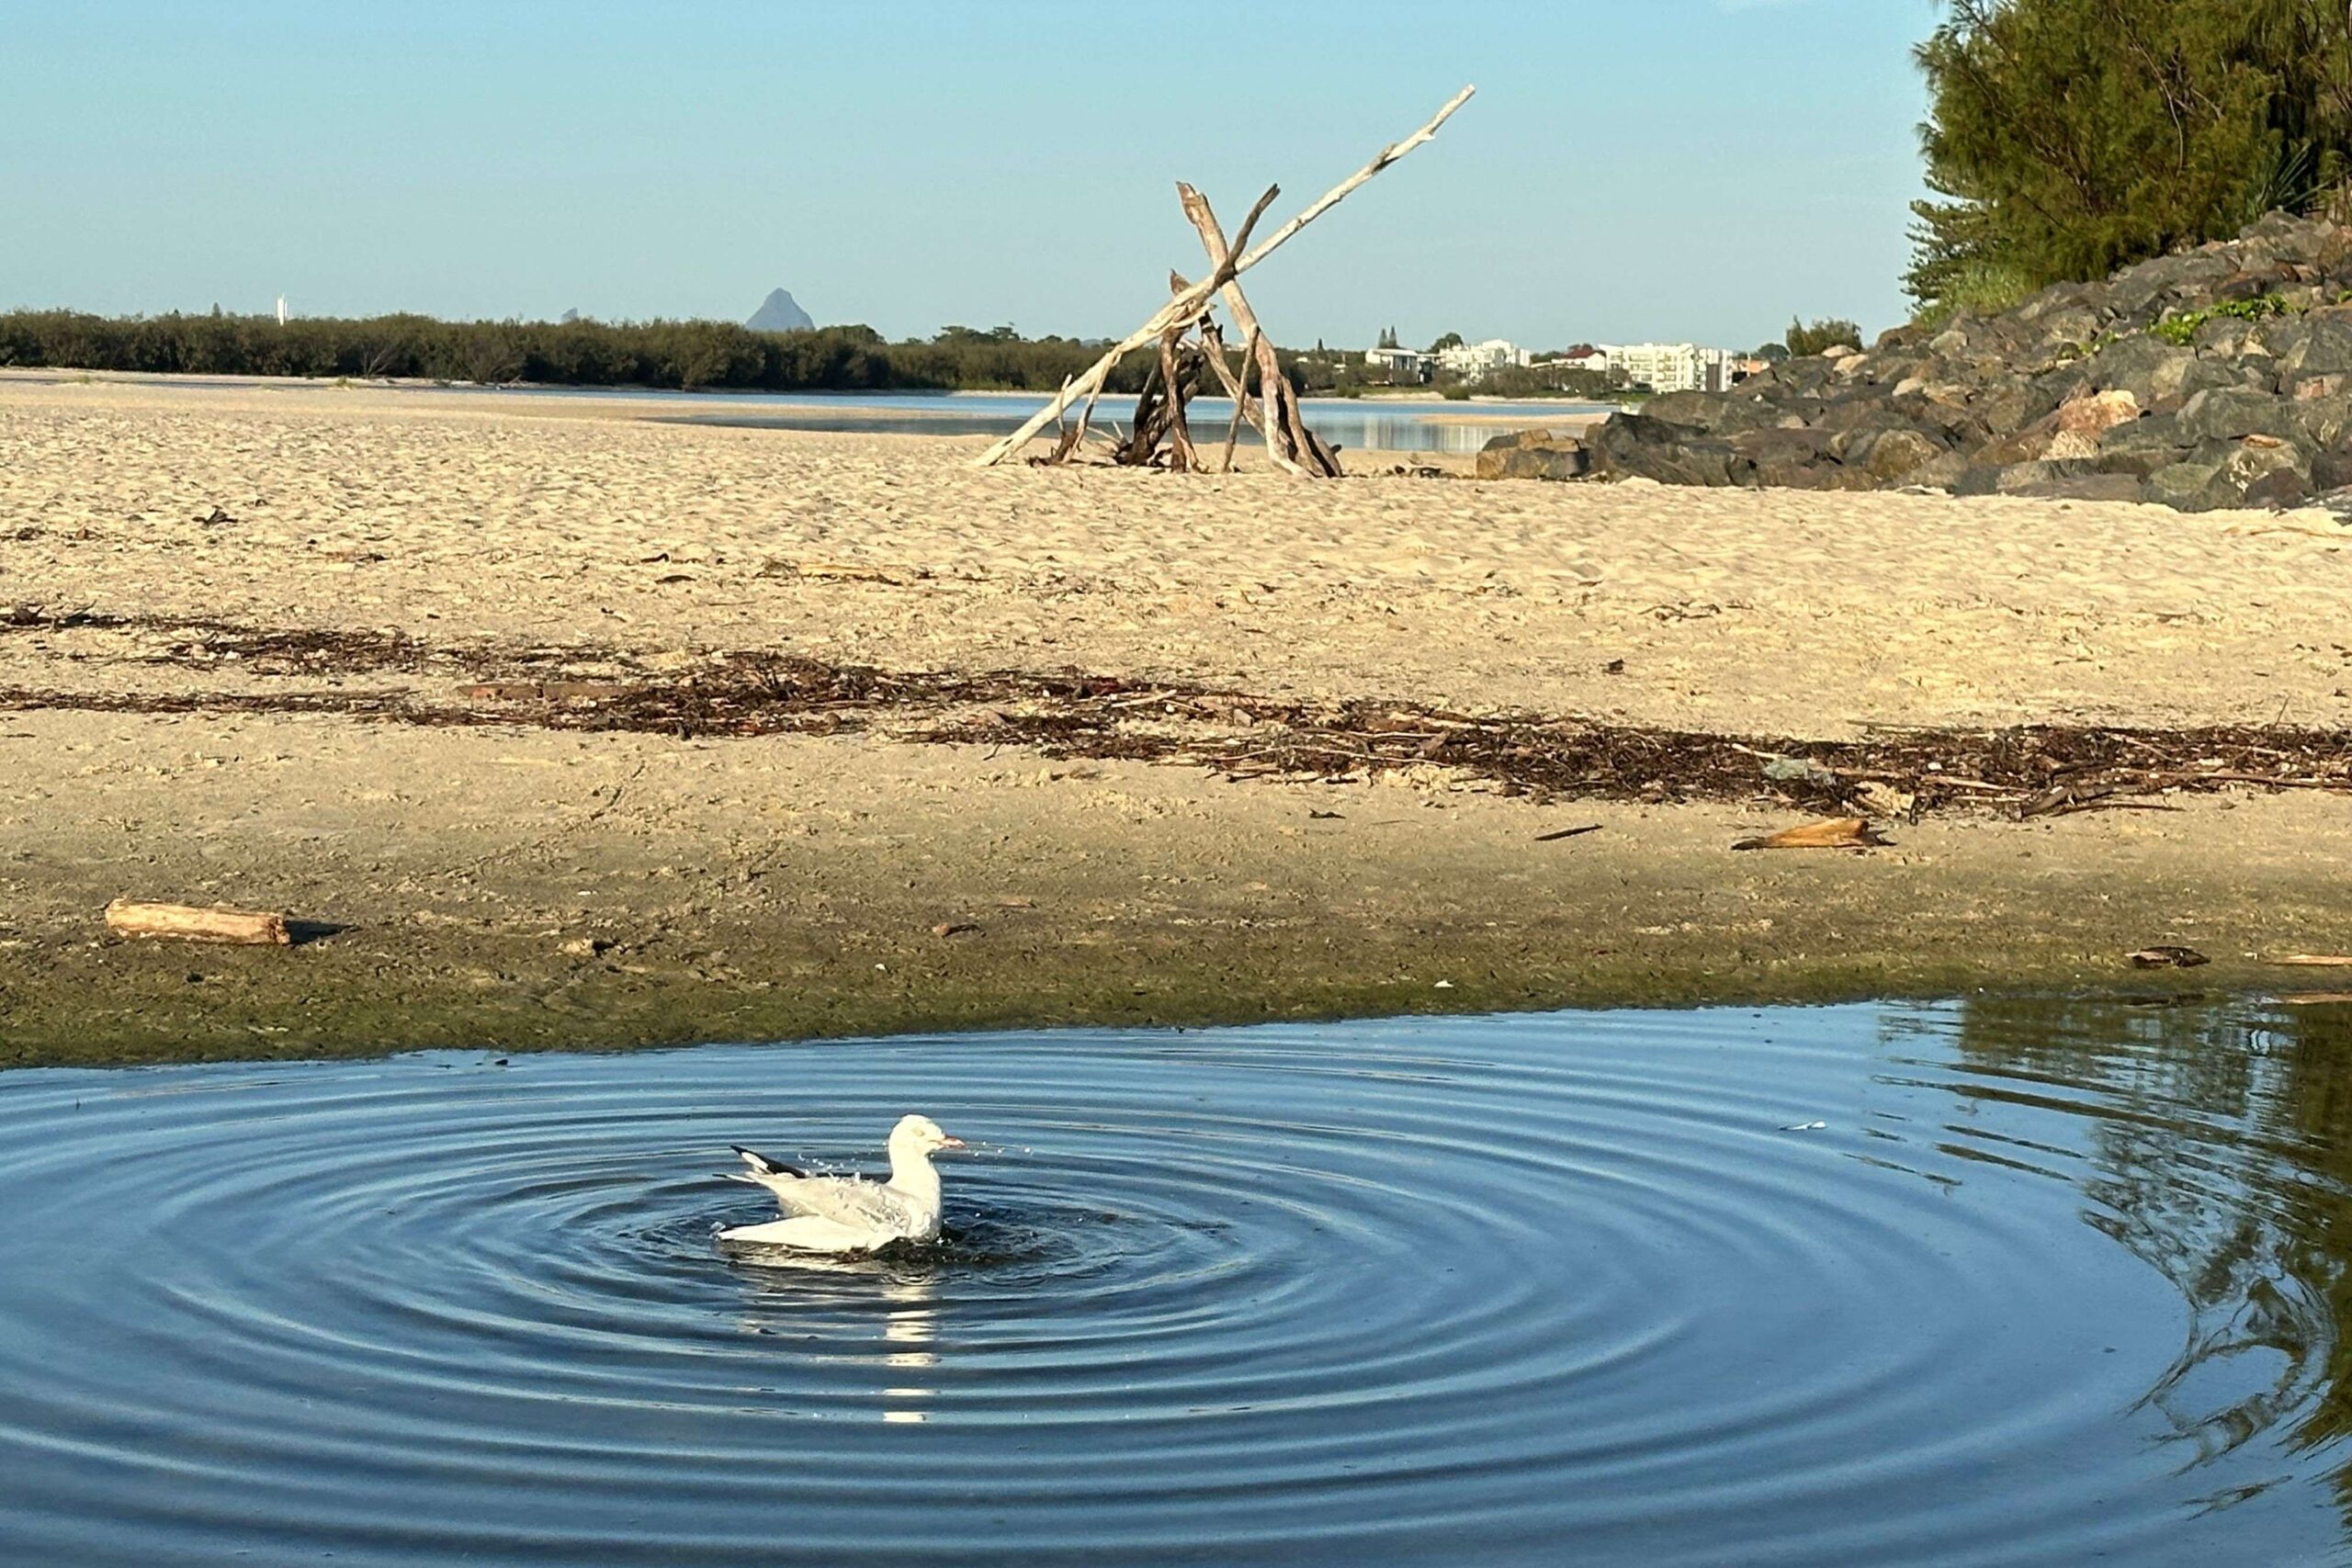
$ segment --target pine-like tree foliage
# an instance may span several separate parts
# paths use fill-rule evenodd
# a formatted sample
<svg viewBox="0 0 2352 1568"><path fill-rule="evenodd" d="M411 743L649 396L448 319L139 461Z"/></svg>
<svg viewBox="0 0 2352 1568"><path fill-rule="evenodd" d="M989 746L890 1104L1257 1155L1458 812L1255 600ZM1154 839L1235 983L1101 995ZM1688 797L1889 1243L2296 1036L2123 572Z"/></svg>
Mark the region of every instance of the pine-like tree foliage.
<svg viewBox="0 0 2352 1568"><path fill-rule="evenodd" d="M1929 186L1944 199L1916 203L1915 259L1905 287L1923 308L1997 308L2052 281L2092 278L2179 246L2233 234L2267 209L2313 210L2352 177L2352 16L2346 0L1951 0L1948 17L1916 52L1931 93L1930 120L1920 129Z"/></svg>

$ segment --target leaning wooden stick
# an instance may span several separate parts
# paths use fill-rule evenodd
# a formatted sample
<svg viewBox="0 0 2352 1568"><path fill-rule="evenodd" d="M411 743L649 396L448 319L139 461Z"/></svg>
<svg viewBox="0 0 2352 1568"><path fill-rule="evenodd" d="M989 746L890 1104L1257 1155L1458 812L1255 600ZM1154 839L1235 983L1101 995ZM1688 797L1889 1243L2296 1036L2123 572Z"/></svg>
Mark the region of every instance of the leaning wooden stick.
<svg viewBox="0 0 2352 1568"><path fill-rule="evenodd" d="M978 468L1000 464L1025 445L1079 398L1093 392L1126 353L1153 343L1177 321L1192 319L1233 277L1257 265L1353 190L1426 141L1476 91L1467 85L1412 136L1384 148L1371 162L1246 254L1227 257L1226 265L1162 307L1144 325L1112 347L1086 371L1064 387L1057 398L1012 434L996 443L975 462Z"/></svg>
<svg viewBox="0 0 2352 1568"><path fill-rule="evenodd" d="M107 927L117 935L242 944L289 945L291 938L286 917L281 913L245 911L224 908L203 908L117 899L106 908Z"/></svg>
<svg viewBox="0 0 2352 1568"><path fill-rule="evenodd" d="M1183 370L1179 361L1179 348L1185 328L1180 325L1161 334L1159 354L1162 382L1168 391L1167 434L1170 447L1170 466L1181 473L1192 473L1198 467L1186 417L1185 404L1189 392ZM1171 293L1182 293L1187 286L1183 279L1170 272Z"/></svg>
<svg viewBox="0 0 2352 1568"><path fill-rule="evenodd" d="M1234 410L1226 439L1220 472L1229 473L1232 469L1238 432L1254 401L1248 390L1248 377L1255 355L1256 337L1254 333L1245 344L1239 375L1236 376L1224 363L1221 339L1212 344L1212 360L1234 403Z"/></svg>
<svg viewBox="0 0 2352 1568"><path fill-rule="evenodd" d="M1272 344L1266 337L1237 278L1229 278L1221 294L1227 311L1252 346L1258 367L1262 413L1261 426L1270 457L1282 470L1295 475L1313 473L1325 477L1340 477L1338 462L1306 433L1289 384L1282 375ZM1190 184L1179 182L1178 190L1182 209L1196 230L1214 269L1224 270L1230 250L1208 200ZM1247 245L1246 229L1235 244Z"/></svg>

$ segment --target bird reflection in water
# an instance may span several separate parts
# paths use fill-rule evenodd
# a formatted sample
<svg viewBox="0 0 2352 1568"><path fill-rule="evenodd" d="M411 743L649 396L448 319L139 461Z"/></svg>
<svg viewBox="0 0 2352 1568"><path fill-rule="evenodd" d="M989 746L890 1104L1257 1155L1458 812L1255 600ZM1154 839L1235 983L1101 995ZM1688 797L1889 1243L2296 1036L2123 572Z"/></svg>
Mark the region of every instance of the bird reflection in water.
<svg viewBox="0 0 2352 1568"><path fill-rule="evenodd" d="M884 1338L893 1348L884 1355L885 1365L896 1371L921 1375L938 1366L939 1356L933 1348L938 1335L935 1281L927 1277L899 1279L885 1286L884 1294L894 1305L885 1315ZM883 1417L886 1423L922 1423L929 1419L929 1404L938 1396L936 1387L892 1386L882 1390L886 1404Z"/></svg>
<svg viewBox="0 0 2352 1568"><path fill-rule="evenodd" d="M886 1424L922 1424L930 1420L938 1392L930 1374L939 1366L938 1270L925 1264L864 1255L827 1255L791 1248L729 1244L724 1250L731 1260L758 1269L761 1278L741 1325L746 1332L802 1341L824 1359L873 1364L885 1374L876 1394ZM847 1349L842 1330L871 1319L868 1309L880 1303L881 1344L877 1350Z"/></svg>

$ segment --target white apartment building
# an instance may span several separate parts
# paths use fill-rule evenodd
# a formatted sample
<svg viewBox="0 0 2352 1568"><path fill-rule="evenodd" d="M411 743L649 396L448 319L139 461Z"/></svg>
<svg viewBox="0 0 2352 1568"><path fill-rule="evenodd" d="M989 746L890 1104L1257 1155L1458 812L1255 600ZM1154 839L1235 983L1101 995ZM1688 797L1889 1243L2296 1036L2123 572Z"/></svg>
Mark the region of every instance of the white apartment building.
<svg viewBox="0 0 2352 1568"><path fill-rule="evenodd" d="M1723 391L1732 384L1736 355L1690 344L1653 344L1600 345L1609 368L1623 372L1630 385L1647 387L1659 393L1687 390Z"/></svg>
<svg viewBox="0 0 2352 1568"><path fill-rule="evenodd" d="M1589 353L1581 355L1562 355L1540 363L1590 372L1606 373L1611 368L1611 361L1607 351L1596 348Z"/></svg>
<svg viewBox="0 0 2352 1568"><path fill-rule="evenodd" d="M1528 366L1532 357L1531 353L1505 340L1496 339L1475 344L1464 344L1440 350L1436 356L1439 367L1475 381L1495 368Z"/></svg>
<svg viewBox="0 0 2352 1568"><path fill-rule="evenodd" d="M1418 383L1425 379L1430 355L1404 348L1375 347L1364 351L1364 363L1368 369L1386 372L1395 383Z"/></svg>

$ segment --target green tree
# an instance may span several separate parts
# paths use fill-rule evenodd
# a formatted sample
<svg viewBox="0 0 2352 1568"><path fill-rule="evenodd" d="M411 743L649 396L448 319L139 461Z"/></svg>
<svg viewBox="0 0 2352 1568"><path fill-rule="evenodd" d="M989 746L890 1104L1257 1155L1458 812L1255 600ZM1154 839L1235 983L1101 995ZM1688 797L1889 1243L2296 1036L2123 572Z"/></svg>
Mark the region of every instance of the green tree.
<svg viewBox="0 0 2352 1568"><path fill-rule="evenodd" d="M1800 357L1822 354L1834 347L1842 346L1860 348L1863 343L1860 328L1855 322L1840 319L1819 319L1808 325L1792 319L1785 342L1786 355Z"/></svg>
<svg viewBox="0 0 2352 1568"><path fill-rule="evenodd" d="M1447 332L1432 342L1425 352L1435 355L1449 348L1463 346L1465 341L1459 332Z"/></svg>
<svg viewBox="0 0 2352 1568"><path fill-rule="evenodd" d="M2267 209L2312 210L2352 175L2352 27L2343 0L1950 0L1947 18L1916 51L1930 94L1929 120L1920 129L1928 185L1939 198L1915 203L1914 257L1905 286L1923 309L1998 309L2051 282L2094 277L2177 247L2233 234Z"/></svg>

